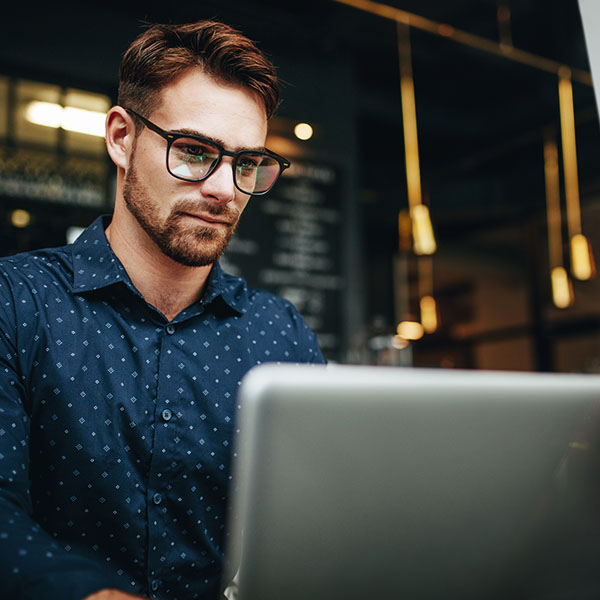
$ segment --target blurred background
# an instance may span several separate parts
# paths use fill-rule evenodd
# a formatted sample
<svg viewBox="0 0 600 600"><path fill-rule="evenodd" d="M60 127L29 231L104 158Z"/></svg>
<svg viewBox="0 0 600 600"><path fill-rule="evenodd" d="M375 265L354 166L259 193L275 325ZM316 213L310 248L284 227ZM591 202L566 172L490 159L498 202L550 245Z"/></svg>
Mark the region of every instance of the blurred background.
<svg viewBox="0 0 600 600"><path fill-rule="evenodd" d="M116 100L119 57L147 22L184 22L214 17L242 30L273 59L282 81L282 105L272 122L267 146L291 159L293 166L269 195L251 200L238 233L222 261L227 269L292 300L316 332L326 357L333 362L541 371L600 372L600 291L595 266L600 248L600 129L580 15L575 0L339 0L203 0L193 3L96 1L16 4L0 25L0 255L65 244L100 214L111 212L115 173L104 148L103 115Z"/></svg>

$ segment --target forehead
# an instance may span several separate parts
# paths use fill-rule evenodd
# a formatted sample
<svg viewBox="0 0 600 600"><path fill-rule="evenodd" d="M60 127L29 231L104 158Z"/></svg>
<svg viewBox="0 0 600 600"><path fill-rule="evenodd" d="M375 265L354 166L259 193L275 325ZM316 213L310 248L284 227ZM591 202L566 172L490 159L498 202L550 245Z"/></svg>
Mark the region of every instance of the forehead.
<svg viewBox="0 0 600 600"><path fill-rule="evenodd" d="M161 94L161 102L150 118L163 128L169 130L188 129L210 137L223 140L229 148L257 147L264 145L267 132L267 120L264 107L257 95L248 89L220 81L198 69L189 69L164 88Z"/></svg>

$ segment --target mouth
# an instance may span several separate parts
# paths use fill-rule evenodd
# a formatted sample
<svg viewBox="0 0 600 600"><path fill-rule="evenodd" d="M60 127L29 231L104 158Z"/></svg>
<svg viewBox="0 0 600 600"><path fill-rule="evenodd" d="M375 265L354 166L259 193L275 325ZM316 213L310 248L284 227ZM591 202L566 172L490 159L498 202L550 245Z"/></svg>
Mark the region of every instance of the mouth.
<svg viewBox="0 0 600 600"><path fill-rule="evenodd" d="M230 227L232 223L222 218L210 215L197 214L189 213L182 213L182 216L191 219L204 226L213 227Z"/></svg>

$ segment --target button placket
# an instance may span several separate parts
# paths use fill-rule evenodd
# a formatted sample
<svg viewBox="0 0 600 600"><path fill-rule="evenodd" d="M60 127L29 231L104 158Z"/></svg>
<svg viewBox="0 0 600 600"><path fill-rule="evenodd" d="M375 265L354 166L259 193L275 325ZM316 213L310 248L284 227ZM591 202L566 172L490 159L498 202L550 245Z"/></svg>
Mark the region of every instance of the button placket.
<svg viewBox="0 0 600 600"><path fill-rule="evenodd" d="M163 327L163 341L160 347L158 383L157 390L157 403L155 417L157 424L162 422L163 426L156 428L154 437L153 452L149 482L149 519L149 541L148 564L151 569L151 576L158 576L163 575L164 565L169 549L166 545L165 531L167 527L168 498L163 487L165 481L164 477L169 472L171 459L174 433L172 431L174 415L173 410L168 407L176 392L174 385L177 366L173 359L179 336L173 337L177 330L177 325L170 323ZM150 584L150 596L154 597L164 585L162 579L151 579Z"/></svg>

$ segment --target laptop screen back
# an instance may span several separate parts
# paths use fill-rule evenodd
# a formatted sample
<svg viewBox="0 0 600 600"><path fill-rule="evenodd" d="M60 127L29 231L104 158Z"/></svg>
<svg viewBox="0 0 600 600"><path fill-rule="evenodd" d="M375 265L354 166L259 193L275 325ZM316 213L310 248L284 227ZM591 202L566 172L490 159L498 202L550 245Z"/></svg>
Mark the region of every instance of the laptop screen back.
<svg viewBox="0 0 600 600"><path fill-rule="evenodd" d="M401 598L492 598L543 597L563 591L572 598L575 587L596 591L600 576L597 554L600 510L597 414L600 378L587 376L342 366L323 367L267 365L251 371L241 389L242 410L234 476L234 509L229 525L232 539L227 553L231 570L239 568L240 600L348 600L378 597Z"/></svg>

